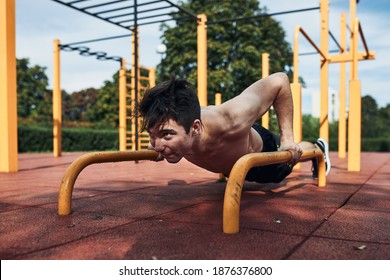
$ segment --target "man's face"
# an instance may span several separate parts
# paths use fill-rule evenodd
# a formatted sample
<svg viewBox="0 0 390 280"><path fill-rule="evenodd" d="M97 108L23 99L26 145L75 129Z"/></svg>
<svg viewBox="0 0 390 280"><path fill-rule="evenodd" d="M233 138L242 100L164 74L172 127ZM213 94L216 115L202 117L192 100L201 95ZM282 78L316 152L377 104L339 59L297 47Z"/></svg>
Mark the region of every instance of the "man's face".
<svg viewBox="0 0 390 280"><path fill-rule="evenodd" d="M168 119L160 124L158 123L153 127L148 130L149 135L151 144L156 152L160 153L168 162L172 163L176 163L180 161L183 156L187 154L190 150L192 145L192 138L191 133L187 134L183 126L178 124L177 122L171 119Z"/></svg>

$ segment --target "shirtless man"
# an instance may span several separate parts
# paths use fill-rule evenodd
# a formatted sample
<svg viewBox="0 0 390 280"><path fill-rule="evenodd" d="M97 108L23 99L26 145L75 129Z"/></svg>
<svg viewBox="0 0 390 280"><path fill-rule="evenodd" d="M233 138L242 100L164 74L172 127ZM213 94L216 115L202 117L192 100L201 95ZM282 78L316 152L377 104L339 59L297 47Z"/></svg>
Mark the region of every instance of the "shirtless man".
<svg viewBox="0 0 390 280"><path fill-rule="evenodd" d="M183 157L194 164L207 170L229 176L232 167L239 158L248 153L271 151L290 151L292 155L291 161L286 164L277 164L251 168L245 180L263 183L272 182L280 182L291 173L293 167L299 160L303 150L319 147L324 151L327 167L326 174L328 174L330 167L328 152L328 144L322 139L317 140L316 144L308 142L295 143L293 135L293 102L288 77L282 73L276 73L254 83L237 96L217 106L200 107L198 98L185 80L178 80L172 77L170 81L166 81L149 90L145 94L138 107L138 113L143 119L142 130L146 130L150 137L150 148L160 153L159 160L164 159L171 163L178 163ZM273 105L277 116L280 133L280 138L255 123ZM313 177L317 171L314 165Z"/></svg>

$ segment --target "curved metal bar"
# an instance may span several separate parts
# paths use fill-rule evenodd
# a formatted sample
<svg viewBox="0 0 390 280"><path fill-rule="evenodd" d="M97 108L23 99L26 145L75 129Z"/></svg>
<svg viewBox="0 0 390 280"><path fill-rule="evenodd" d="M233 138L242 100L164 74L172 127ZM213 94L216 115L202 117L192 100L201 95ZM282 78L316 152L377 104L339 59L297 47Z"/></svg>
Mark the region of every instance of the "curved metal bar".
<svg viewBox="0 0 390 280"><path fill-rule="evenodd" d="M225 191L223 211L223 231L227 234L234 234L239 232L239 215L242 189L246 175L252 167L280 163L287 163L291 158L291 153L287 151L282 151L278 152L270 152L254 153L248 154L240 158L234 165L229 177ZM326 187L325 160L322 151L318 149L314 149L303 151L300 161L316 158L318 165L318 187Z"/></svg>
<svg viewBox="0 0 390 280"><path fill-rule="evenodd" d="M71 210L72 194L75 182L78 176L83 169L88 166L92 164L98 163L113 162L130 161L145 160L156 160L158 155L159 154L154 151L147 150L145 151L114 152L98 152L88 153L79 157L69 166L64 175L61 184L58 199L58 215L68 215L72 212Z"/></svg>

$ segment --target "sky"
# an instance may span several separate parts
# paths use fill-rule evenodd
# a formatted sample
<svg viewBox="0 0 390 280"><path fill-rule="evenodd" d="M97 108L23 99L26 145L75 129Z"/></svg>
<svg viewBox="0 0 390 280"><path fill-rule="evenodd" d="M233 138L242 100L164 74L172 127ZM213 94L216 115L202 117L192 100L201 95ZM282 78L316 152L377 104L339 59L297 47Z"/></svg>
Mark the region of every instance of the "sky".
<svg viewBox="0 0 390 280"><path fill-rule="evenodd" d="M125 29L85 14L50 0L16 0L16 52L17 58L30 58L30 65L39 65L45 67L51 88L53 83L53 40L58 39L64 44L94 39L129 34ZM376 60L359 61L358 69L362 87L361 92L362 96L371 95L377 102L379 107L383 107L390 103L389 87L390 83L390 37L387 28L390 24L390 0L360 0L357 6L357 17L360 21L367 44L370 50L375 51ZM75 52L61 51L61 87L69 93L92 87L100 88L106 80L110 80L115 72L119 70L119 63L115 61L100 61L93 57L84 57ZM318 116L319 112L318 100L320 83L320 55L315 55L299 56L299 75L306 81L306 86L303 90L302 103L303 113ZM273 18L280 23L286 32L286 41L293 45L294 28L299 24L318 46L320 45L320 14L318 9L313 11L274 16ZM162 33L159 29L159 24L140 26L140 64L145 67L154 67L161 61L161 55L157 51L157 47L161 42ZM92 51L104 51L110 56L119 56L125 58L128 63L131 58L131 45L130 38L123 38L86 44ZM310 8L319 6L319 0L260 0L260 7L266 6L268 13ZM349 14L349 0L330 0L329 11L329 28L333 35L339 40L340 20L340 13ZM330 119L338 117L339 64L331 64L329 68L329 97L335 96L335 106L330 106ZM299 40L299 53L314 52L313 47L300 35ZM329 50L337 49L337 45L329 38ZM360 39L359 44L359 52L364 50ZM349 77L349 69L346 76Z"/></svg>

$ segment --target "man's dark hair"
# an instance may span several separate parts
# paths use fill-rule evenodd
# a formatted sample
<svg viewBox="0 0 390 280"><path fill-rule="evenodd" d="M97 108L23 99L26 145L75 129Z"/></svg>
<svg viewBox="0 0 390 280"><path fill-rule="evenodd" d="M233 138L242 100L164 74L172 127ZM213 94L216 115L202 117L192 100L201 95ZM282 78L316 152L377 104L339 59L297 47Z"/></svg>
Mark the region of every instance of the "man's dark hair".
<svg viewBox="0 0 390 280"><path fill-rule="evenodd" d="M141 101L138 106L138 113L140 117L143 117L143 123L140 131L143 131L149 129L157 124L160 124L170 118L176 121L178 124L183 126L187 134L189 133L192 124L195 119L200 119L200 107L199 100L188 82L184 80L176 79L173 74L169 81L165 81L154 87L146 91Z"/></svg>

